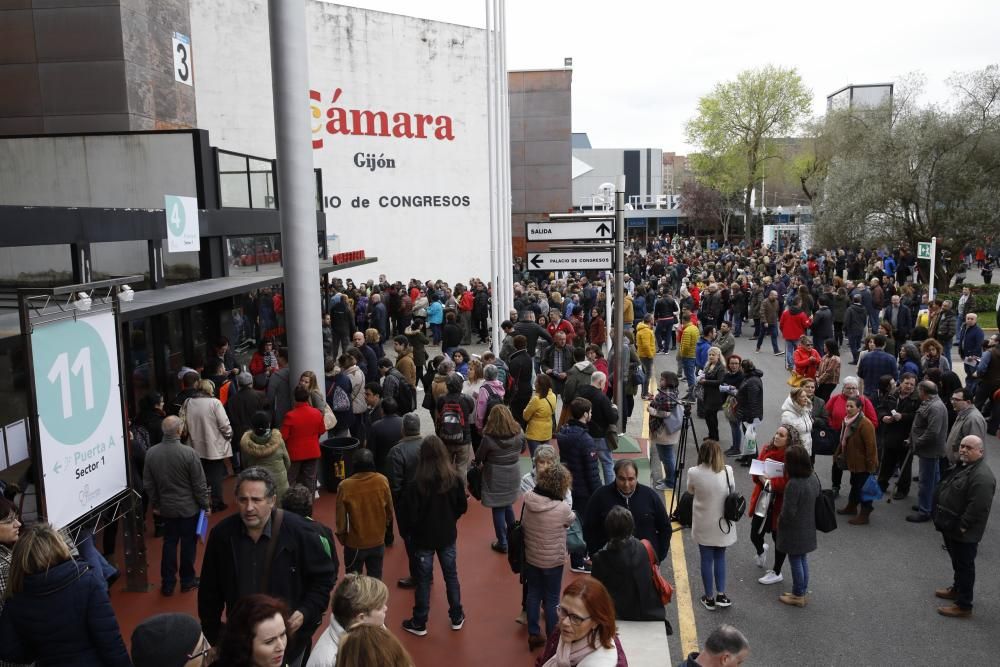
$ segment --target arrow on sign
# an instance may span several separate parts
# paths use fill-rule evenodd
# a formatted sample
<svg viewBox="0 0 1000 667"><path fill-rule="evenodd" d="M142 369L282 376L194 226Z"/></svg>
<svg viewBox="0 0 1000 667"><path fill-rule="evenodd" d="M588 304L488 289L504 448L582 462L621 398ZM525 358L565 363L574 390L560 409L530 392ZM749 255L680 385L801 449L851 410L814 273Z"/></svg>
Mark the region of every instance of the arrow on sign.
<svg viewBox="0 0 1000 667"><path fill-rule="evenodd" d="M530 261L531 263L536 269L540 267L542 263L541 258L541 256L536 254Z"/></svg>
<svg viewBox="0 0 1000 667"><path fill-rule="evenodd" d="M596 232L599 236L604 237L610 235L612 231L610 227L605 223L602 222L600 226L596 230Z"/></svg>
<svg viewBox="0 0 1000 667"><path fill-rule="evenodd" d="M56 462L53 467L53 471L57 474L59 473L62 468L62 466L58 463L60 462Z"/></svg>

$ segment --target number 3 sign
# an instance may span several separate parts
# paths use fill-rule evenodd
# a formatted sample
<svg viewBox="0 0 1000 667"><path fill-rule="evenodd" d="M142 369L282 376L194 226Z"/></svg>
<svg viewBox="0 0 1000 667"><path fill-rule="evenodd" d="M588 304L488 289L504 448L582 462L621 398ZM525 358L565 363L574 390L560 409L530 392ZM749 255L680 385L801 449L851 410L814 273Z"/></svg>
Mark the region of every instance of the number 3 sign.
<svg viewBox="0 0 1000 667"><path fill-rule="evenodd" d="M40 448L45 485L46 508L49 520L58 527L65 526L122 491L127 485L124 438L114 314L108 311L36 327L31 334L31 345ZM81 495L85 485L89 491Z"/></svg>
<svg viewBox="0 0 1000 667"><path fill-rule="evenodd" d="M192 58L191 47L191 42L189 37L180 33L174 32L172 42L175 80L183 84L193 86L191 62Z"/></svg>

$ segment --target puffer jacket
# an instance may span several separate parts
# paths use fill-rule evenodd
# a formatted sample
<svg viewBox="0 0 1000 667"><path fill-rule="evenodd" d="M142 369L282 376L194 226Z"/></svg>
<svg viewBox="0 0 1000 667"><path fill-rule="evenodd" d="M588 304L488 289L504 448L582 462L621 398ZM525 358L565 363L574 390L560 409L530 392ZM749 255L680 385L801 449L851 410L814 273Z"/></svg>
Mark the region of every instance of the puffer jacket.
<svg viewBox="0 0 1000 667"><path fill-rule="evenodd" d="M362 415L367 411L368 407L365 401L364 392L365 377L364 373L359 366L355 365L343 371L351 381L351 407L353 415Z"/></svg>
<svg viewBox="0 0 1000 667"><path fill-rule="evenodd" d="M683 329L679 343L678 353L678 357L687 358L694 358L696 355L696 349L700 334L697 326L692 323L688 323Z"/></svg>
<svg viewBox="0 0 1000 667"><path fill-rule="evenodd" d="M482 503L485 507L508 507L516 501L519 494L521 475L519 465L520 453L525 446L525 436L521 431L507 438L497 438L485 433L476 454L476 460L483 464Z"/></svg>
<svg viewBox="0 0 1000 667"><path fill-rule="evenodd" d="M656 344L653 329L649 325L644 322L640 322L636 328L636 341L637 353L640 358L650 359L654 357L656 352Z"/></svg>
<svg viewBox="0 0 1000 667"><path fill-rule="evenodd" d="M131 662L122 639L119 627L107 593L107 585L101 576L84 563L72 559L53 566L45 572L29 575L25 578L23 591L6 601L0 620L0 659L18 663L34 663L39 667L71 665L85 667L131 667Z"/></svg>
<svg viewBox="0 0 1000 667"><path fill-rule="evenodd" d="M584 509L590 497L602 486L595 443L586 426L579 421L571 420L556 433L561 464L567 467L572 477L572 493L575 506L581 513Z"/></svg>
<svg viewBox="0 0 1000 667"><path fill-rule="evenodd" d="M185 422L191 445L200 458L208 460L217 460L232 456L231 438L232 428L224 407L219 400L209 396L200 395L188 399L181 408L180 415Z"/></svg>
<svg viewBox="0 0 1000 667"><path fill-rule="evenodd" d="M250 467L257 466L266 469L275 481L277 497L281 499L288 487L287 472L290 467L290 459L283 439L280 430L272 427L268 436L264 437L257 436L252 430L244 433L240 441L243 467Z"/></svg>
<svg viewBox="0 0 1000 667"><path fill-rule="evenodd" d="M526 562L538 568L552 568L564 564L567 555L566 540L566 529L574 522L574 513L564 501L551 498L540 494L536 489L525 494L522 521L524 535L525 555Z"/></svg>
<svg viewBox="0 0 1000 667"><path fill-rule="evenodd" d="M755 369L746 376L737 391L737 411L741 422L752 423L754 419L763 419L764 405L763 385L762 381L763 371Z"/></svg>
<svg viewBox="0 0 1000 667"><path fill-rule="evenodd" d="M780 423L794 427L798 433L803 446L811 455L812 451L811 435L813 422L812 415L812 408L809 406L796 405L790 395L785 398L782 405L781 412Z"/></svg>

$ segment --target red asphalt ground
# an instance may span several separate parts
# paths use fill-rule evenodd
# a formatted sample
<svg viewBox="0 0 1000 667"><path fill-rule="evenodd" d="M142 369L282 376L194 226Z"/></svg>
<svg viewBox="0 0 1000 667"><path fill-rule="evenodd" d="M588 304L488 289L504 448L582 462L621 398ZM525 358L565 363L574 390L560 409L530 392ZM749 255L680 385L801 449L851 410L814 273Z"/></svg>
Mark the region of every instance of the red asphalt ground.
<svg viewBox="0 0 1000 667"><path fill-rule="evenodd" d="M513 622L520 611L521 589L517 576L511 572L506 557L491 550L489 545L495 538L490 510L470 497L468 513L460 519L458 526L458 564L462 601L467 620L461 631L450 630L445 589L439 567L435 568L435 582L431 590L431 607L427 636L418 637L405 632L399 624L412 614L413 591L396 588L395 581L408 574L405 549L398 534L394 546L386 549L383 578L390 590L387 626L412 655L416 667L442 664L483 667L534 664L534 655L528 652L526 627ZM111 599L125 642L129 646L132 630L145 618L162 612L182 612L197 617L197 592L181 593L179 587L169 599L159 593L162 540L153 537L151 520L146 521L146 538L150 591L142 593L125 592L124 576L113 587ZM333 527L335 523L335 494L322 492L314 507L314 519ZM210 516L210 528L235 509L235 501L228 500L229 510ZM120 535L116 563L124 567L123 540ZM227 498L232 499L233 477L226 479ZM576 576L566 564L564 585ZM200 571L203 547L199 544L196 570ZM338 555L343 562L342 551L338 546ZM516 503L514 512L519 512L520 503ZM344 576L342 563L338 577ZM325 620L316 637L327 625ZM645 451L645 441L639 445Z"/></svg>

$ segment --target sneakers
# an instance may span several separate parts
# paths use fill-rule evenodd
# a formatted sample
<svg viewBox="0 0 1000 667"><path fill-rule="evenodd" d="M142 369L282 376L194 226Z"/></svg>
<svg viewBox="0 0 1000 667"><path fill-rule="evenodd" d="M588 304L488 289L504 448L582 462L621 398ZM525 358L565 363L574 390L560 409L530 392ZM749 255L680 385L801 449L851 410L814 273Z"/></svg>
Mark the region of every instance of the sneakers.
<svg viewBox="0 0 1000 667"><path fill-rule="evenodd" d="M508 550L507 545L501 544L495 541L490 544L492 550L499 553L506 554Z"/></svg>
<svg viewBox="0 0 1000 667"><path fill-rule="evenodd" d="M716 606L725 608L731 606L732 602L726 595L722 593L718 593L716 596L715 601Z"/></svg>
<svg viewBox="0 0 1000 667"><path fill-rule="evenodd" d="M416 580L411 577L405 577L397 580L397 586L402 589L416 589Z"/></svg>
<svg viewBox="0 0 1000 667"><path fill-rule="evenodd" d="M716 611L716 603L715 599L706 596L702 596L700 600L703 607L710 611Z"/></svg>
<svg viewBox="0 0 1000 667"><path fill-rule="evenodd" d="M759 584L768 585L779 583L783 581L783 575L772 570L768 570L763 576L758 579Z"/></svg>
<svg viewBox="0 0 1000 667"><path fill-rule="evenodd" d="M783 603L787 605L801 607L805 607L807 602L806 596L800 596L785 592L779 596L779 600Z"/></svg>
<svg viewBox="0 0 1000 667"><path fill-rule="evenodd" d="M741 455L741 450L737 448L728 448L723 454L728 457L737 456Z"/></svg>
<svg viewBox="0 0 1000 667"><path fill-rule="evenodd" d="M461 630L464 625L466 618L464 614L458 619L451 621L451 630L456 631Z"/></svg>
<svg viewBox="0 0 1000 667"><path fill-rule="evenodd" d="M402 622L402 626L405 631L418 636L427 636L427 631L426 624L422 625L418 625L411 619L407 619Z"/></svg>
<svg viewBox="0 0 1000 667"><path fill-rule="evenodd" d="M662 481L656 482L653 486L654 490L659 491L665 491L674 488L665 481L661 480Z"/></svg>
<svg viewBox="0 0 1000 667"><path fill-rule="evenodd" d="M756 555L754 559L756 564L759 568L764 569L766 566L768 550L769 550L769 545L765 543L763 546L763 550L760 554Z"/></svg>
<svg viewBox="0 0 1000 667"><path fill-rule="evenodd" d="M785 354L785 352L779 352L781 351L773 353L775 354L773 355L777 357L780 356L784 356Z"/></svg>
<svg viewBox="0 0 1000 667"><path fill-rule="evenodd" d="M515 619L515 623L522 625L527 625L527 620L526 611L522 610L519 615Z"/></svg>
<svg viewBox="0 0 1000 667"><path fill-rule="evenodd" d="M581 564L577 565L571 565L571 571L574 572L586 574L591 574L592 569L591 565L585 561Z"/></svg>
<svg viewBox="0 0 1000 667"><path fill-rule="evenodd" d="M200 578L196 577L190 582L181 584L181 592L185 593L199 588L200 584Z"/></svg>

